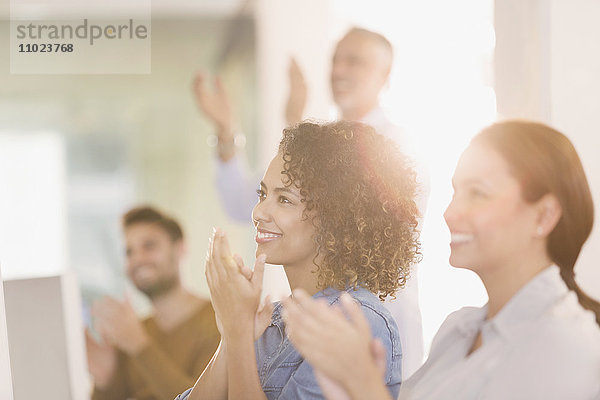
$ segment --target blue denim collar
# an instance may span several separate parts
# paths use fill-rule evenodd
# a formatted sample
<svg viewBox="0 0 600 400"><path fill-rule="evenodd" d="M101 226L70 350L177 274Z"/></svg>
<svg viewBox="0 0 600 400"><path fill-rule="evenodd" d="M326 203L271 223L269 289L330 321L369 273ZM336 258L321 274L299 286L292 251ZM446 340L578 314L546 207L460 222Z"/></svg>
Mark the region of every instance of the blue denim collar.
<svg viewBox="0 0 600 400"><path fill-rule="evenodd" d="M354 291L358 293L358 296L354 293L354 297L364 297L360 295L364 292L368 292L368 290L362 287L357 287L356 290L351 287L347 288L343 291L330 287L328 287L318 292L311 297L314 299L325 298L327 302L330 306L338 300L343 292L350 292ZM283 308L282 303L278 301L279 302L275 302L271 320L271 325L277 326L283 329L283 320L281 314Z"/></svg>

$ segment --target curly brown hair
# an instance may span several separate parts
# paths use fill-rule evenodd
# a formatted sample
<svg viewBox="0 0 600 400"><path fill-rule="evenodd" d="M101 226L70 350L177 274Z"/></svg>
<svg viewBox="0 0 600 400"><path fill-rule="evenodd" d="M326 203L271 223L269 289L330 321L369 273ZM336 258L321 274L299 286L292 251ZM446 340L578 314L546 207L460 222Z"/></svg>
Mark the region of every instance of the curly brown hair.
<svg viewBox="0 0 600 400"><path fill-rule="evenodd" d="M419 213L415 200L417 190L416 175L409 159L399 152L395 143L379 134L370 126L357 122L341 121L323 124L303 122L284 130L278 150L284 161L284 184L298 188L305 204L304 218L310 218L316 232L314 239L317 245L317 254L314 259L320 289L332 287L340 290L360 286L367 288L382 300L404 286L409 275L411 266L421 258L419 236L417 228Z"/></svg>

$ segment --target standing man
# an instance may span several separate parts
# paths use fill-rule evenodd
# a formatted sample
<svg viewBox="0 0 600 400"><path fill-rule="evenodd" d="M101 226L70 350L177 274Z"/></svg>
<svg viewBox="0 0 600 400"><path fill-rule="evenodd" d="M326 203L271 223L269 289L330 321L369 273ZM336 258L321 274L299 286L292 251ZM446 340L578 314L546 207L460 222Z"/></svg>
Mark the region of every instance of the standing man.
<svg viewBox="0 0 600 400"><path fill-rule="evenodd" d="M356 120L371 125L381 134L394 140L405 154L413 157L421 189L417 199L420 211L424 216L429 193L427 172L415 157L414 148L406 133L390 121L379 104L379 95L388 80L392 65L393 51L391 43L381 34L360 28L351 28L337 44L332 61L330 82L333 98L339 110L339 119ZM217 170L216 183L222 204L230 217L241 222L250 222L251 211L257 200L256 192L260 178L251 176L236 151L236 137L233 117L229 100L220 80L216 78L214 91L207 90L204 76L197 74L194 83L194 90L197 103L203 114L214 123L218 140L217 149ZM421 315L418 303L418 290L416 267L406 287L398 292L396 300L385 302L400 328L403 355L402 376L407 379L422 364L424 352ZM306 100L306 87L301 71L293 60L290 69L290 94L286 109L286 120L289 125L301 121Z"/></svg>
<svg viewBox="0 0 600 400"><path fill-rule="evenodd" d="M89 370L94 380L93 400L123 400L130 399L147 400L170 399L193 384L208 363L218 345L220 339L210 301L196 297L181 285L179 267L185 251L183 231L175 220L150 207L141 207L130 210L123 216L123 226L126 243L127 275L137 289L149 297L154 311L152 316L140 321L128 300L122 301L107 297L95 303L92 308L93 325L103 340L97 343L86 331L86 338Z"/></svg>

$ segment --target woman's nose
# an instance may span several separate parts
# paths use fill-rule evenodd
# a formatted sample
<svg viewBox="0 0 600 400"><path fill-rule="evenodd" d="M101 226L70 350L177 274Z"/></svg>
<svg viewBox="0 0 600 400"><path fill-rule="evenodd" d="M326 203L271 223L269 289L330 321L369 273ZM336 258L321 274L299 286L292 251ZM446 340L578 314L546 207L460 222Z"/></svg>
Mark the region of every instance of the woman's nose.
<svg viewBox="0 0 600 400"><path fill-rule="evenodd" d="M254 223L255 227L259 221L269 221L270 217L270 215L268 211L268 207L266 204L266 199L259 201L255 206L252 211L252 219Z"/></svg>
<svg viewBox="0 0 600 400"><path fill-rule="evenodd" d="M446 223L449 226L455 222L457 218L458 212L458 207L454 198L450 201L450 202L445 211L443 215Z"/></svg>

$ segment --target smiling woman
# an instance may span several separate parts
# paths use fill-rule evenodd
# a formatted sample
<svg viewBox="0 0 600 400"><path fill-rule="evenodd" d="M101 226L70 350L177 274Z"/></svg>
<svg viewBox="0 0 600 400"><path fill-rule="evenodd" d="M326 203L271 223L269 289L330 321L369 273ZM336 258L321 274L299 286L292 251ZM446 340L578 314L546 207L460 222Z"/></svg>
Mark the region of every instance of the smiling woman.
<svg viewBox="0 0 600 400"><path fill-rule="evenodd" d="M410 274L410 266L419 259L415 174L406 158L398 152L394 144L366 125L355 122L339 122L327 124L305 122L284 130L278 153L269 165L258 190L259 200L253 211L253 220L256 228L257 262L253 271L243 265L238 257L231 255L226 239L221 231L215 232L207 260L207 277L222 336L221 346L193 389L181 395L180 399L221 399L225 398L266 399L322 399L327 387L320 387L311 366L290 343L280 303L258 307L265 262L283 265L292 290L301 289L326 306L337 305L344 293L348 293L365 313L368 330L379 339L380 349L385 355L385 391L395 396L400 386L402 352L397 324L380 301L402 288ZM372 349L368 346L352 350L361 353L369 353Z"/></svg>
<svg viewBox="0 0 600 400"><path fill-rule="evenodd" d="M485 128L472 141L459 160L453 179L454 196L444 215L451 233L451 266L472 270L479 275L489 296L488 304L481 308L466 307L450 315L436 334L427 363L402 387L400 399L458 398L465 399L538 399L597 399L600 394L600 341L600 305L580 290L574 278L575 263L593 225L594 212L590 189L580 160L568 137L544 124L525 121L503 121Z"/></svg>
<svg viewBox="0 0 600 400"><path fill-rule="evenodd" d="M408 162L391 142L378 135L367 126L356 123L340 122L332 125L303 124L297 128L285 130L279 152L282 162L283 184L297 192L305 206L302 212L303 219L310 220L315 230L314 240L318 247L315 265L319 288L333 287L342 290L348 287L365 287L383 299L404 285L410 273L410 265L419 259L419 245L416 232L418 211L414 201L417 190L415 173Z"/></svg>
<svg viewBox="0 0 600 400"><path fill-rule="evenodd" d="M475 137L460 159L453 178L454 196L444 216L451 232L451 263L454 267L470 269L479 275L487 290L490 302L482 308L466 307L450 315L436 334L426 363L402 385L398 400L474 399L599 399L600 390L600 305L579 289L574 276L574 264L593 226L593 205L587 180L580 160L571 142L561 133L545 125L524 121L504 121L487 127ZM349 321L305 296L297 296L297 304L288 300L286 307L290 339L308 361L348 398L391 399L383 390L381 378L372 372L384 358L381 354L353 351L368 345L370 335L360 310L351 302L341 301ZM323 346L323 339L331 338L331 331L337 334Z"/></svg>
<svg viewBox="0 0 600 400"><path fill-rule="evenodd" d="M259 201L253 211L253 220L257 231L256 238L257 246L256 255L265 254L268 263L285 266L288 277L303 266L310 265L316 252L316 245L313 239L315 232L314 227L310 221L302 216L305 206L302 197L298 188L284 185L282 181L282 172L284 168L283 158L278 154L271 162L260 184L262 188L258 191Z"/></svg>

